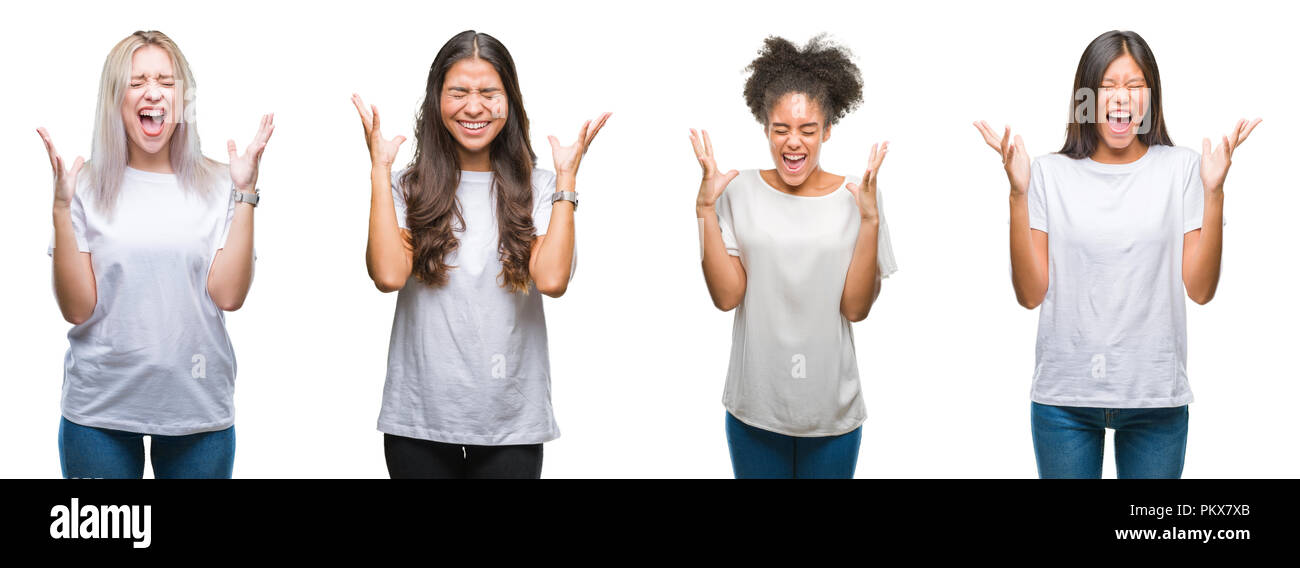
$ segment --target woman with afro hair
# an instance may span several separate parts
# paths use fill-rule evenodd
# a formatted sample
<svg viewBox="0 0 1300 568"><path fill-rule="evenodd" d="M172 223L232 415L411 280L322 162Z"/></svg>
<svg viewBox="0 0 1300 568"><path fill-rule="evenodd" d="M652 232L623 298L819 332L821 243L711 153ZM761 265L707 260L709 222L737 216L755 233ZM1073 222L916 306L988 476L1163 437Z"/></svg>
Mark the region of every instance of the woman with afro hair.
<svg viewBox="0 0 1300 568"><path fill-rule="evenodd" d="M736 308L732 348L723 401L726 411L726 434L736 478L853 477L865 416L851 323L865 319L880 292L882 279L897 270L877 188L878 171L889 147L887 142L873 146L862 178L833 174L820 168L820 146L829 140L832 127L862 102L862 76L847 50L819 36L800 47L783 38L769 37L750 66L743 94L755 118L764 126L774 169L722 172L716 165L708 132L691 130L692 143L703 174L696 205L705 280L714 305L725 312Z"/></svg>

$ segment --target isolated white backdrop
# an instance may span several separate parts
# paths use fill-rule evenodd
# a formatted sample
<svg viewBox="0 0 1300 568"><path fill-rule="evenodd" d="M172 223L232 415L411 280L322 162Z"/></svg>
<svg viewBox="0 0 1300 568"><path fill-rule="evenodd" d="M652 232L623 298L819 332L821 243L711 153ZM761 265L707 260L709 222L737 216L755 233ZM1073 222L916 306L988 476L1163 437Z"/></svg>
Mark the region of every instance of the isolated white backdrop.
<svg viewBox="0 0 1300 568"><path fill-rule="evenodd" d="M1071 83L1078 57L1091 38L1110 29L1135 29L1149 41L1161 67L1168 124L1176 143L1199 150L1201 137L1219 138L1242 116L1266 119L1235 158L1228 180L1224 273L1217 297L1206 307L1189 304L1189 372L1194 393L1185 477L1296 477L1294 327L1297 311L1292 220L1298 204L1294 159L1296 54L1291 22L1271 2L1127 3L1118 11L1078 3L688 2L556 2L186 2L146 8L126 2L29 2L9 6L0 34L6 80L0 95L0 151L8 180L1 230L3 378L0 382L0 477L58 477L56 438L65 332L50 289L51 175L35 127L46 126L64 156L88 155L99 72L109 48L136 29L161 29L179 43L196 73L199 89L197 122L209 155L225 161L224 140L248 143L261 113L275 111L277 128L262 163L263 204L256 213L257 273L248 302L227 320L238 357L236 477L386 477L378 416L395 295L380 294L366 277L364 262L368 200L368 158L350 94L359 93L382 112L386 135L410 134L429 66L442 42L468 28L501 38L515 56L541 167L552 168L546 134L571 142L582 121L606 110L614 113L582 165L577 231L582 264L565 297L545 300L550 334L554 406L563 436L545 447L544 477L729 477L721 399L733 315L713 309L701 277L693 205L700 175L688 142L688 127L709 128L722 169L771 167L764 138L742 101L743 69L769 33L802 41L824 30L856 52L866 80L865 105L835 128L822 160L830 172L859 174L871 142L891 141L880 184L901 270L888 280L870 318L854 326L868 411L858 477L1034 477L1028 410L1037 314L1016 305L1008 277L1006 181L997 158L969 123L1013 124L1035 156L1056 150L1063 140Z"/></svg>

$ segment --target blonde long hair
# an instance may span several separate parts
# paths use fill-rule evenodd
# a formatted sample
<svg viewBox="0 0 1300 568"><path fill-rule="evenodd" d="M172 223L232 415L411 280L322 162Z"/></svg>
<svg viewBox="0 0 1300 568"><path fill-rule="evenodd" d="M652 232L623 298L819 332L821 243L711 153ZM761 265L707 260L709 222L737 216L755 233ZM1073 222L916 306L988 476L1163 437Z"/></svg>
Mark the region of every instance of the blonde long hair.
<svg viewBox="0 0 1300 568"><path fill-rule="evenodd" d="M183 189L201 197L210 197L223 164L203 156L195 122L196 83L187 61L179 48L168 36L158 31L137 31L119 42L108 54L101 75L91 158L88 164L90 186L95 203L101 211L111 214L117 201L128 160L127 138L122 117L121 107L130 78L132 59L135 51L145 46L157 46L169 54L179 90L172 111L177 123L170 140L170 161Z"/></svg>

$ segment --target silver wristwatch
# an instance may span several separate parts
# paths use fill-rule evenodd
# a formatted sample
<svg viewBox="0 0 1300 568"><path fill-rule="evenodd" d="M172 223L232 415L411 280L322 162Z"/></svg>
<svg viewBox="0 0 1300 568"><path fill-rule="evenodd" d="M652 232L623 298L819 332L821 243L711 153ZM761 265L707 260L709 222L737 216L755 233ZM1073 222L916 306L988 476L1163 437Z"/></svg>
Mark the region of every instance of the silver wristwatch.
<svg viewBox="0 0 1300 568"><path fill-rule="evenodd" d="M252 193L241 192L232 187L233 198L236 204L242 202L248 203L254 207L257 206L260 199L260 190L255 188Z"/></svg>
<svg viewBox="0 0 1300 568"><path fill-rule="evenodd" d="M556 191L552 197L552 204L556 201L563 200L572 202L575 210L575 212L578 205L577 191Z"/></svg>

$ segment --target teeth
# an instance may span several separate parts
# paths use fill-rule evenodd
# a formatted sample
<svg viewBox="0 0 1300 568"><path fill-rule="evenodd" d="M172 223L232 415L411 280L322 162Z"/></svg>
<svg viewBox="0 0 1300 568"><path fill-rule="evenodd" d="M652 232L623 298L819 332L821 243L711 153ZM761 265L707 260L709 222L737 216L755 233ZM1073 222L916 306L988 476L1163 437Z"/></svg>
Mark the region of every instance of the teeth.
<svg viewBox="0 0 1300 568"><path fill-rule="evenodd" d="M463 121L459 123L468 129L475 130L480 129L486 126L489 122L465 122Z"/></svg>
<svg viewBox="0 0 1300 568"><path fill-rule="evenodd" d="M795 161L801 160L801 159L805 158L805 155L797 154L783 154L783 157L788 160Z"/></svg>
<svg viewBox="0 0 1300 568"><path fill-rule="evenodd" d="M140 116L157 117L161 117L166 113L160 109L148 109L140 112Z"/></svg>

